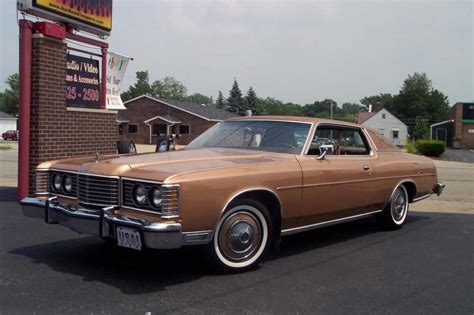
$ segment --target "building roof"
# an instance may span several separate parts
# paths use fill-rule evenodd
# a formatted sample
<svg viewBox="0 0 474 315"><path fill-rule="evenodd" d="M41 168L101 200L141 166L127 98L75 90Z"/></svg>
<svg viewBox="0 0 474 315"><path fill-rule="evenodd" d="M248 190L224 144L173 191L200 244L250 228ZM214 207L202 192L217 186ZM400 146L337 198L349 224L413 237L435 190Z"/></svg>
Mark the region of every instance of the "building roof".
<svg viewBox="0 0 474 315"><path fill-rule="evenodd" d="M387 114L391 116L401 124L401 125L406 126L406 124L404 123L394 115L386 109L382 109L376 112L362 112L358 113L356 124L365 124L369 120L370 120L374 117L379 116L379 117L384 114ZM380 114L382 115L377 115Z"/></svg>
<svg viewBox="0 0 474 315"><path fill-rule="evenodd" d="M377 112L359 112L356 118L356 122L357 124L361 124L363 123L373 116L376 115Z"/></svg>
<svg viewBox="0 0 474 315"><path fill-rule="evenodd" d="M0 119L14 119L16 120L17 118L10 115L6 113L0 111Z"/></svg>
<svg viewBox="0 0 474 315"><path fill-rule="evenodd" d="M147 95L143 95L132 99L123 103L126 104L139 99L145 97L150 99L164 104L194 115L209 121L220 121L228 119L237 116L233 114L222 109L217 108L206 104L201 104L179 101L162 98L157 98Z"/></svg>
<svg viewBox="0 0 474 315"><path fill-rule="evenodd" d="M161 116L160 115L153 117L143 122L148 123L154 120L159 119L171 124L178 124L182 123L181 121L169 115L165 115Z"/></svg>

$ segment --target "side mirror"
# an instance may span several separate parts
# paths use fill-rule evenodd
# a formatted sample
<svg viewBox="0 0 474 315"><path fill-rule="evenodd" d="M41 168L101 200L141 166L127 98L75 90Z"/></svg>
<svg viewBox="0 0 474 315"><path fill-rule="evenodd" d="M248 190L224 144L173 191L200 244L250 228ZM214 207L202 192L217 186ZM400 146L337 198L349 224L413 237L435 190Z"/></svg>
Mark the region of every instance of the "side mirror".
<svg viewBox="0 0 474 315"><path fill-rule="evenodd" d="M326 155L328 151L326 150L324 150L317 158L317 160L324 160Z"/></svg>

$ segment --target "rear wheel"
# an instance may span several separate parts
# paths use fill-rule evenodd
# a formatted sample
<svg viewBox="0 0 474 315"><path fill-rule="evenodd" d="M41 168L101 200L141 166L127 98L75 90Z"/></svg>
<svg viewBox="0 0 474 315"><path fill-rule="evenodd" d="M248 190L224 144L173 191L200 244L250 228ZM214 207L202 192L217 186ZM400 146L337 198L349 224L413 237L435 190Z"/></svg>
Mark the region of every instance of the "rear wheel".
<svg viewBox="0 0 474 315"><path fill-rule="evenodd" d="M382 227L393 230L401 228L405 221L408 213L409 205L409 200L408 193L404 185L399 185L395 190L391 198L390 202L385 208L382 213L379 214L378 219Z"/></svg>
<svg viewBox="0 0 474 315"><path fill-rule="evenodd" d="M273 232L272 220L265 206L259 202L251 199L241 199L231 203L222 217L218 222L211 247L213 257L217 265L222 269L235 272L247 270L257 265L261 258L268 248L272 238Z"/></svg>

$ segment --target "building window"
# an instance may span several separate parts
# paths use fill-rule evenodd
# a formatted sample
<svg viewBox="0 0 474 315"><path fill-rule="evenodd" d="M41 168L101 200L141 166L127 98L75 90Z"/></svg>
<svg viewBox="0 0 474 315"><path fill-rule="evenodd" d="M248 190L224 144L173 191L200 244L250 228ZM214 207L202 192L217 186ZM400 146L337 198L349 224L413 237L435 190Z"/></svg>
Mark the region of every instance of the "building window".
<svg viewBox="0 0 474 315"><path fill-rule="evenodd" d="M382 119L386 119L386 114L383 113L382 115Z"/></svg>
<svg viewBox="0 0 474 315"><path fill-rule="evenodd" d="M128 127L128 133L133 134L138 133L138 124L129 124Z"/></svg>
<svg viewBox="0 0 474 315"><path fill-rule="evenodd" d="M399 135L399 131L398 130L394 130L393 129L392 134L393 139L398 139Z"/></svg>
<svg viewBox="0 0 474 315"><path fill-rule="evenodd" d="M167 125L165 124L153 124L152 130L152 134L155 135L166 135L167 131Z"/></svg>
<svg viewBox="0 0 474 315"><path fill-rule="evenodd" d="M179 128L179 134L184 135L189 135L190 133L190 125L180 125Z"/></svg>

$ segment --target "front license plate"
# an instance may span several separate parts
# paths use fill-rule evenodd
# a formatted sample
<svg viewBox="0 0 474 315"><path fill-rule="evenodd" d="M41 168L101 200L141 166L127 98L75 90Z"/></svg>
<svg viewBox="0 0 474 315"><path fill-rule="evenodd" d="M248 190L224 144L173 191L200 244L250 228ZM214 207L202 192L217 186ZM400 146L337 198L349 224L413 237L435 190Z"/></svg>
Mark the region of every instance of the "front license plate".
<svg viewBox="0 0 474 315"><path fill-rule="evenodd" d="M129 248L137 250L141 250L142 248L140 233L136 230L123 227L117 227L116 230L117 238L117 242L118 246L126 247Z"/></svg>

